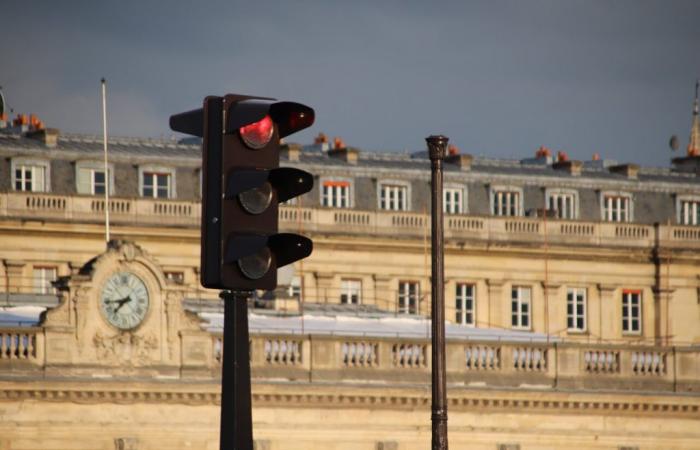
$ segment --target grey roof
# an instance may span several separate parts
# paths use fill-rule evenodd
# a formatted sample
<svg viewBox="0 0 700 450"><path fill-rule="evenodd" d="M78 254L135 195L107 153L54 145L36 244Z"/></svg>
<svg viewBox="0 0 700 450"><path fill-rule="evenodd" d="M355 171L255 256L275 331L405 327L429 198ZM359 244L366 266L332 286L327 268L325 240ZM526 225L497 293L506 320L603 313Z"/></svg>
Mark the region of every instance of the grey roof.
<svg viewBox="0 0 700 450"><path fill-rule="evenodd" d="M201 160L201 149L198 139L175 140L171 139L120 137L111 137L108 141L109 156L115 161L123 160L160 161L167 160L186 165L199 165ZM56 147L50 148L39 140L0 130L0 153L8 156L21 155L61 159L102 158L103 145L101 136L74 134L59 134ZM302 149L301 165L323 166L341 169L354 167L372 169L413 170L428 173L430 166L429 159L420 153L375 152L359 151L357 164L350 164L332 156L315 146L307 146ZM477 156L473 159L471 172L484 174L521 175L540 177L575 178L565 172L554 169L551 165L532 163L532 159L527 160L501 159ZM700 178L692 174L675 172L670 168L640 167L638 180L642 182L676 182L700 185ZM611 172L607 169L586 163L583 167L581 177L574 177L604 180L627 180L624 175ZM444 164L445 171L449 173L460 173L460 168L452 164Z"/></svg>

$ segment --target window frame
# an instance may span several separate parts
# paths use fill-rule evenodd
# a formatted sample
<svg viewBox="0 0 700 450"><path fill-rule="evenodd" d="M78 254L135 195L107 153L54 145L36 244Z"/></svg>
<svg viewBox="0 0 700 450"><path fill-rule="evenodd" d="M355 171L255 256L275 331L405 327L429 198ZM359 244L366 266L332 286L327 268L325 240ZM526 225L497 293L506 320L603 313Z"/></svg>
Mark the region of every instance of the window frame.
<svg viewBox="0 0 700 450"><path fill-rule="evenodd" d="M104 163L97 161L86 161L84 160L75 162L75 174L76 192L81 195L103 195L103 193L95 193L94 175L95 171L104 172ZM109 188L109 195L114 195L115 190L114 175L114 166L110 162L108 165L108 179L105 180ZM80 172L86 170L90 171L90 185L89 183L90 192L85 192L80 182L81 179Z"/></svg>
<svg viewBox="0 0 700 450"><path fill-rule="evenodd" d="M557 214L556 218L563 220L575 220L579 219L579 196L578 191L574 189L558 188L545 188L545 199L547 210L550 210L550 205L552 198L557 197L571 196L572 200L571 211L572 212L571 217L562 217L561 215Z"/></svg>
<svg viewBox="0 0 700 450"><path fill-rule="evenodd" d="M511 306L511 328L517 330L532 330L532 296L533 294L531 286L513 285L511 288L511 300L510 298ZM527 300L520 293L526 291L529 293ZM523 318L527 316L527 325L523 325ZM527 305L527 311L524 312L523 305ZM513 298L514 292L518 293L517 298ZM517 317L516 325L513 323L513 319ZM516 305L513 304L515 300Z"/></svg>
<svg viewBox="0 0 700 450"><path fill-rule="evenodd" d="M622 289L621 314L621 329L623 336L638 336L642 334L643 325L642 321L643 317L643 297L641 289ZM638 316L636 319L638 326L637 330L631 329L635 319L632 315L632 295L637 295L637 304ZM625 310L626 308L629 314L625 315Z"/></svg>
<svg viewBox="0 0 700 450"><path fill-rule="evenodd" d="M676 220L678 225L687 226L700 226L700 196L692 195L680 195L676 197ZM693 218L696 223L686 223L684 219L689 214L685 214L683 210L683 203L696 203L696 213Z"/></svg>
<svg viewBox="0 0 700 450"><path fill-rule="evenodd" d="M446 184L443 189L443 213L450 215L458 215L467 214L468 209L467 206L467 190L466 186L462 185L452 184ZM459 192L460 198L458 202L451 202L458 206L458 210L454 212L448 210L448 204L446 196L447 191Z"/></svg>
<svg viewBox="0 0 700 450"><path fill-rule="evenodd" d="M44 295L55 295L57 291L55 287L50 284L58 279L58 269L56 266L48 265L36 265L32 267L32 293ZM53 271L53 279L49 280L46 276L46 271ZM41 273L41 277L37 277L37 272Z"/></svg>
<svg viewBox="0 0 700 450"><path fill-rule="evenodd" d="M566 295L566 305L567 311L566 315L567 325L567 331L570 333L583 333L587 332L588 296L588 290L584 287L571 286L567 288ZM580 314L578 311L578 294L582 292L583 294L582 308L583 310ZM582 327L578 328L578 319L582 319L583 323ZM572 310L568 309L570 304L572 305ZM573 322L573 326L569 325Z"/></svg>
<svg viewBox="0 0 700 450"><path fill-rule="evenodd" d="M139 166L139 196L143 198L147 198L156 200L173 199L177 198L176 191L176 169L165 166L145 165L143 166ZM168 175L169 184L168 185L168 197L159 197L155 195L147 196L144 194L145 184L145 178L147 174L160 175ZM154 194L158 192L156 184L154 191Z"/></svg>
<svg viewBox="0 0 700 450"><path fill-rule="evenodd" d="M420 310L420 304L421 290L420 281L412 280L399 280L397 294L397 314L417 315ZM414 311L411 310L411 298L414 297ZM411 286L415 286L415 292L411 295ZM403 305L401 304L403 299Z"/></svg>
<svg viewBox="0 0 700 450"><path fill-rule="evenodd" d="M319 180L319 204L323 207L329 208L346 209L354 207L354 183L352 178L340 177L324 177ZM325 201L326 196L325 191L326 185L344 185L347 189L347 205L342 205L326 204ZM338 195L334 193L333 196L334 198Z"/></svg>
<svg viewBox="0 0 700 450"><path fill-rule="evenodd" d="M36 158L11 158L11 185L12 191L19 192L35 192L39 193L43 192L46 193L51 192L50 161ZM41 190L35 189L34 188L36 176L34 174L34 170L32 170L32 189L29 190L25 189L16 189L16 185L17 181L16 172L20 167L39 168L43 168L43 180L42 178L43 185Z"/></svg>
<svg viewBox="0 0 700 450"><path fill-rule="evenodd" d="M634 221L634 197L632 193L624 191L602 191L599 197L601 217L601 221L611 223L630 223ZM615 220L612 219L612 213L609 218L606 212L608 211L606 198L619 198L627 200L626 220ZM616 211L619 217L620 211Z"/></svg>
<svg viewBox="0 0 700 450"><path fill-rule="evenodd" d="M468 327L476 327L476 284L472 282L457 282L455 285L455 323ZM468 295L465 288L468 287L472 290ZM466 307L467 302L471 302L471 308ZM469 315L471 317L471 321L466 320Z"/></svg>
<svg viewBox="0 0 700 450"><path fill-rule="evenodd" d="M524 192L522 187L510 185L495 185L489 187L489 212L491 216L498 217L520 217L524 216ZM498 193L513 193L517 194L517 201L515 214L496 214L496 199Z"/></svg>
<svg viewBox="0 0 700 450"><path fill-rule="evenodd" d="M389 179L381 179L377 184L377 209L383 211L392 211L397 212L410 211L412 207L411 203L412 192L411 187L411 183L403 180ZM393 208L383 207L382 201L384 189L390 187L397 188L403 190L405 198L403 203L403 208Z"/></svg>
<svg viewBox="0 0 700 450"><path fill-rule="evenodd" d="M342 278L340 284L340 293L339 300L341 304L352 305L362 305L362 280L357 278ZM353 295L356 295L356 302L351 301L352 299ZM345 298L350 301L343 301L343 297L347 297Z"/></svg>

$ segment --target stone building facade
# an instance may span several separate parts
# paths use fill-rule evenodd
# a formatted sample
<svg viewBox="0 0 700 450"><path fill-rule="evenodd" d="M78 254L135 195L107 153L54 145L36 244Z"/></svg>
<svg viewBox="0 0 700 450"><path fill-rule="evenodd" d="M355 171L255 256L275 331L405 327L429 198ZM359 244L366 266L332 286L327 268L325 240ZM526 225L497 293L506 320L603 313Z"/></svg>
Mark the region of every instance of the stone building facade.
<svg viewBox="0 0 700 450"><path fill-rule="evenodd" d="M688 151L668 168L647 168L604 160L574 161L541 148L532 159L505 161L454 153L446 161L444 202L450 440L453 448L500 449L561 448L700 448L700 156L690 150L700 127L696 109ZM201 161L198 143L129 138L109 140L109 171L104 170L101 140L89 136L63 135L53 129L32 129L21 122L0 127L0 420L0 449L95 449L218 448L219 371L222 348L218 294L198 286ZM258 295L251 325L254 425L257 449L419 449L429 445L430 346L425 318L429 310L429 162L426 154L370 153L347 147L331 148L321 139L314 146L285 145L281 163L314 173L314 190L280 209L280 228L311 236L315 247L311 257L280 273L280 289ZM121 322L103 313L111 301L127 312ZM105 246L105 210L109 212L111 242Z"/></svg>

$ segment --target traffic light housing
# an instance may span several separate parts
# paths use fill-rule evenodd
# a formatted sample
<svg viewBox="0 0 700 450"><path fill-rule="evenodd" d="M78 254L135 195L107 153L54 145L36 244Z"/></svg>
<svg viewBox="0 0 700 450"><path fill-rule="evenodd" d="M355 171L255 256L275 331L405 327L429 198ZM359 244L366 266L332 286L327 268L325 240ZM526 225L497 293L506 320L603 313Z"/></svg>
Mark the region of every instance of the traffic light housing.
<svg viewBox="0 0 700 450"><path fill-rule="evenodd" d="M202 185L201 283L204 287L235 290L274 289L277 283L277 268L309 256L312 250L312 241L304 236L288 233L278 233L278 204L310 191L313 185L313 175L298 169L279 166L280 139L310 126L314 120L314 111L307 106L292 102L280 102L267 98L229 94L223 97L209 96L204 99L203 108L171 116L169 125L173 130L202 137Z"/></svg>

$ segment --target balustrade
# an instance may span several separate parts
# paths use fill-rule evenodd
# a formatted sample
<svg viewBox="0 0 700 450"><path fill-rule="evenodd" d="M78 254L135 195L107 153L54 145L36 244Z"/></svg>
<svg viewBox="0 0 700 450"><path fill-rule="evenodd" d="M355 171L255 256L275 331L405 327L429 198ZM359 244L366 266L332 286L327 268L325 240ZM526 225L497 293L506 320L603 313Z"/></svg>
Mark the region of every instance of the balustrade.
<svg viewBox="0 0 700 450"><path fill-rule="evenodd" d="M576 244L652 248L655 244L654 227L649 225L599 222L562 221L554 219L546 221L542 218L518 217L493 217L449 215L445 218L447 239L478 239L492 241L529 241L541 244L545 237L551 245L569 245ZM300 225L308 232L369 233L375 236L395 236L399 229L402 236L423 238L430 223L429 214L389 211L364 211L348 209L314 208L282 205L279 210L279 217L283 228L296 231ZM93 221L102 221L105 208L105 199L93 196L61 196L50 194L26 192L9 192L0 194L0 217L33 217L39 219L51 219ZM112 222L139 225L185 226L196 227L200 224L200 203L165 199L135 198L110 198L109 205ZM673 248L700 248L700 227L659 225L659 244Z"/></svg>
<svg viewBox="0 0 700 450"><path fill-rule="evenodd" d="M12 328L6 329L0 328L0 362L4 360L24 360L37 361L37 329L33 328Z"/></svg>

